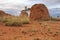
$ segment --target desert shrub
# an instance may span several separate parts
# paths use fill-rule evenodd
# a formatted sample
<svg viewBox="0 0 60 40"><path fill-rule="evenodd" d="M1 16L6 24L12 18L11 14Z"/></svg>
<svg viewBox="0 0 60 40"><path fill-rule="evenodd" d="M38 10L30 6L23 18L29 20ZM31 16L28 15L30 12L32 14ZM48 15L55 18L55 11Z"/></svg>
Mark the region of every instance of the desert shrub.
<svg viewBox="0 0 60 40"><path fill-rule="evenodd" d="M24 24L28 24L30 22L29 17L23 17L25 18L21 18L21 22Z"/></svg>
<svg viewBox="0 0 60 40"><path fill-rule="evenodd" d="M60 18L51 18L52 21L60 21Z"/></svg>
<svg viewBox="0 0 60 40"><path fill-rule="evenodd" d="M23 24L26 24L30 22L28 17L23 17L23 18L16 16L3 16L5 17L0 17L0 22L6 23L4 24L7 26L19 26Z"/></svg>
<svg viewBox="0 0 60 40"><path fill-rule="evenodd" d="M7 26L18 26L23 25L21 23L13 21L8 21L4 24Z"/></svg>
<svg viewBox="0 0 60 40"><path fill-rule="evenodd" d="M5 22L5 25L10 26L18 26L22 25L21 19L18 17L8 17L7 22Z"/></svg>
<svg viewBox="0 0 60 40"><path fill-rule="evenodd" d="M2 19L0 16L0 21L1 23L1 19Z"/></svg>
<svg viewBox="0 0 60 40"><path fill-rule="evenodd" d="M7 17L0 17L0 22L4 22L3 23L7 21Z"/></svg>

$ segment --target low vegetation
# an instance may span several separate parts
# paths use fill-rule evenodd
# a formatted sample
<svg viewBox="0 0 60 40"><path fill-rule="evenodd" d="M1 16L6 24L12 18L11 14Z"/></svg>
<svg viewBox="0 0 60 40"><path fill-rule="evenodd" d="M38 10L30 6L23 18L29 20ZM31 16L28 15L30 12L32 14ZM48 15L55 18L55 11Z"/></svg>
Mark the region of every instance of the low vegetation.
<svg viewBox="0 0 60 40"><path fill-rule="evenodd" d="M7 26L21 26L23 24L28 24L30 21L28 17L23 17L23 18L16 16L3 16L5 17L0 17L0 22L2 22Z"/></svg>
<svg viewBox="0 0 60 40"><path fill-rule="evenodd" d="M51 17L51 20L54 21L60 21L60 18L55 18Z"/></svg>

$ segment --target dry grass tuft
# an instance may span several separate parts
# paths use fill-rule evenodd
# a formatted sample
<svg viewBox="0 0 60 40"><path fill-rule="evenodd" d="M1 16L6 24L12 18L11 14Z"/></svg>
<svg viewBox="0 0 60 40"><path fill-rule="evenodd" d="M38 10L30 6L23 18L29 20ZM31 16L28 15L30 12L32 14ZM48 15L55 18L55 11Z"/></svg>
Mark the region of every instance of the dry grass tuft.
<svg viewBox="0 0 60 40"><path fill-rule="evenodd" d="M22 17L14 16L3 16L5 17L0 17L0 22L6 23L4 24L7 26L21 26L23 24L28 24L30 21L28 17L20 18Z"/></svg>

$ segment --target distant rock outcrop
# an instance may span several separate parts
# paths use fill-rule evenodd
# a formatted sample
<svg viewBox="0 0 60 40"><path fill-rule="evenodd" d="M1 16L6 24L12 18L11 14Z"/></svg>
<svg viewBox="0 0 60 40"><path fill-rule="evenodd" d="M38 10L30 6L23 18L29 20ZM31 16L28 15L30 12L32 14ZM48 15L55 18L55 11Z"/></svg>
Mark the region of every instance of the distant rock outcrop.
<svg viewBox="0 0 60 40"><path fill-rule="evenodd" d="M33 20L49 20L50 18L49 13L47 7L43 4L36 4L32 6L30 12L30 19Z"/></svg>
<svg viewBox="0 0 60 40"><path fill-rule="evenodd" d="M7 16L13 16L9 14L8 14L1 10L0 11L0 17Z"/></svg>
<svg viewBox="0 0 60 40"><path fill-rule="evenodd" d="M24 10L22 10L20 16L21 17L27 17L28 15L28 13Z"/></svg>

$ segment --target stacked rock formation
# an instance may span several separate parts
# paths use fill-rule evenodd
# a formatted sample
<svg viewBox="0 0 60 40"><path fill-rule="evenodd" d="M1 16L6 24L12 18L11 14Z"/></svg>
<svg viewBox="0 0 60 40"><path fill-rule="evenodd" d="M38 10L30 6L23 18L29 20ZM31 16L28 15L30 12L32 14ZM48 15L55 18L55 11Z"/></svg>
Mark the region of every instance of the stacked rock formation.
<svg viewBox="0 0 60 40"><path fill-rule="evenodd" d="M43 4L36 4L32 6L30 12L30 19L33 20L49 20L50 18L49 13L47 7Z"/></svg>
<svg viewBox="0 0 60 40"><path fill-rule="evenodd" d="M22 10L20 16L21 17L27 17L28 15L28 13L24 10Z"/></svg>

